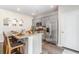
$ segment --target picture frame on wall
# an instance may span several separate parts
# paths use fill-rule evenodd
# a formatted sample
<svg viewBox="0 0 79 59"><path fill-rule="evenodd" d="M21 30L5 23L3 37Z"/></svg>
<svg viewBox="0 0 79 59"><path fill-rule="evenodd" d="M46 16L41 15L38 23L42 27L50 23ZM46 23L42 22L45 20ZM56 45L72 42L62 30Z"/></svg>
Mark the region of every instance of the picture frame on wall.
<svg viewBox="0 0 79 59"><path fill-rule="evenodd" d="M9 26L9 22L8 24L9 18L7 17L3 19L3 25L5 26Z"/></svg>
<svg viewBox="0 0 79 59"><path fill-rule="evenodd" d="M6 26L12 25L13 26L18 26L16 25L21 26L23 26L23 19L11 18L7 17L3 19L3 25Z"/></svg>

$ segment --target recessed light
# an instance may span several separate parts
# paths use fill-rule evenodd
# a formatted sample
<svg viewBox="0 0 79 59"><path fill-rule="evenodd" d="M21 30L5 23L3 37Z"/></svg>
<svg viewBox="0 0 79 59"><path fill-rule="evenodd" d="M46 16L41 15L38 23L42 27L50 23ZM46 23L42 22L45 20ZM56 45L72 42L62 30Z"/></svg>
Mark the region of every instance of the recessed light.
<svg viewBox="0 0 79 59"><path fill-rule="evenodd" d="M20 11L22 9L18 8L17 7L17 11Z"/></svg>
<svg viewBox="0 0 79 59"><path fill-rule="evenodd" d="M51 5L50 8L53 8L55 6Z"/></svg>
<svg viewBox="0 0 79 59"><path fill-rule="evenodd" d="M35 15L35 13L32 13L32 15Z"/></svg>

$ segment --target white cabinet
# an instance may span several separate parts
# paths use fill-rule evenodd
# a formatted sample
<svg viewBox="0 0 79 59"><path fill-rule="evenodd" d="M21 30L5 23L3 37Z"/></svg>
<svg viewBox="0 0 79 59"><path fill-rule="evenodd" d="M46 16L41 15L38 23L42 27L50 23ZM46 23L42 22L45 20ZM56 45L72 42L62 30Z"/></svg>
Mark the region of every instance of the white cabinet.
<svg viewBox="0 0 79 59"><path fill-rule="evenodd" d="M28 37L28 54L38 54L42 53L42 33L37 33L33 35Z"/></svg>

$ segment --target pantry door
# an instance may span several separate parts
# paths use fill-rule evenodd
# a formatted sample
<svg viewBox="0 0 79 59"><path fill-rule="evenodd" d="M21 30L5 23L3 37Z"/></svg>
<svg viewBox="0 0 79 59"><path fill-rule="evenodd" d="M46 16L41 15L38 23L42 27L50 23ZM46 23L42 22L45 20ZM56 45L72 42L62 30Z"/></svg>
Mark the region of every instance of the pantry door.
<svg viewBox="0 0 79 59"><path fill-rule="evenodd" d="M59 34L60 32L60 42L62 46L75 50L79 51L79 45L78 47L79 43L79 10L78 6L60 6L61 11L60 9L59 19L60 23L59 21L60 25L59 23L60 30Z"/></svg>

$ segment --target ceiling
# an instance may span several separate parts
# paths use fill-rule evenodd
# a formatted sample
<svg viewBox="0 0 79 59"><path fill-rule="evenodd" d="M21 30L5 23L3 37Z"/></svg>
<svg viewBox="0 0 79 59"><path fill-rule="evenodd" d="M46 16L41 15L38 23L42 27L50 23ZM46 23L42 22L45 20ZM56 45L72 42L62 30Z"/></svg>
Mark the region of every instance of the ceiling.
<svg viewBox="0 0 79 59"><path fill-rule="evenodd" d="M35 16L46 13L51 12L57 10L57 6L55 5L51 6L53 5L0 5L0 6L1 9L5 9L11 11L20 13L25 14L31 16Z"/></svg>

